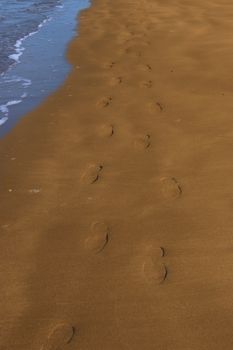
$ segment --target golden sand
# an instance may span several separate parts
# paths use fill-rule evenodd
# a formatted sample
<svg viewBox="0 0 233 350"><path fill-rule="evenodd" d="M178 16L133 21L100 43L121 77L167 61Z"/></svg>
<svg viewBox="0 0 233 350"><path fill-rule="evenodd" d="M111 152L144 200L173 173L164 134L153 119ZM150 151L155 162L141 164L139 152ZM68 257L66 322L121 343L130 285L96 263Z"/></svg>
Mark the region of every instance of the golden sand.
<svg viewBox="0 0 233 350"><path fill-rule="evenodd" d="M232 328L233 280L233 154L232 71L233 3L229 0L166 0L120 0L116 2L108 0L95 0L91 8L80 14L80 35L71 43L68 54L73 70L64 85L35 111L26 116L11 133L0 141L0 199L1 288L0 313L0 349L5 350L212 350L233 350Z"/></svg>

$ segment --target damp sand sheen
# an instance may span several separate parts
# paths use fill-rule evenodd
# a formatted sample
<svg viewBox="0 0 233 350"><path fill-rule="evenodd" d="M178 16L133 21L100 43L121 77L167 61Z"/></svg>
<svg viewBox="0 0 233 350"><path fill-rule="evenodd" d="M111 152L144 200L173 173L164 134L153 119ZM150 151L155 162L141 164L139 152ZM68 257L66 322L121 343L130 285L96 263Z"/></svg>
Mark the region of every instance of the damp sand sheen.
<svg viewBox="0 0 233 350"><path fill-rule="evenodd" d="M233 174L232 67L233 4L229 1L183 1L120 0L115 7L109 0L94 0L91 7L80 14L79 34L70 45L67 56L74 68L63 86L37 109L23 118L13 131L0 140L0 203L1 281L0 321L1 325L0 348L6 350L56 350L61 349L110 350L233 350L232 328L233 278L233 243L232 236Z"/></svg>

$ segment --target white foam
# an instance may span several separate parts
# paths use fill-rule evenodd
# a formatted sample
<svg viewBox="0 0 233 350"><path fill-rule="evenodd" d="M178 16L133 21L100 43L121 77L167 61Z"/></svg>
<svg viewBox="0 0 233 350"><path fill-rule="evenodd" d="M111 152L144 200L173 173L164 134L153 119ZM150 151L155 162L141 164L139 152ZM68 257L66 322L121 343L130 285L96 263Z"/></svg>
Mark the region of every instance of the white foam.
<svg viewBox="0 0 233 350"><path fill-rule="evenodd" d="M23 81L22 85L23 87L27 87L31 85L32 83L33 82L29 79L22 78L21 80Z"/></svg>
<svg viewBox="0 0 233 350"><path fill-rule="evenodd" d="M50 21L51 21L52 17L50 17L44 20L43 21L43 22L38 25L38 30L40 28L46 23ZM35 33L31 34L30 36L34 34Z"/></svg>
<svg viewBox="0 0 233 350"><path fill-rule="evenodd" d="M30 86L32 82L30 81L32 80L24 78L17 76L4 76L0 82L1 85L5 84L14 83L22 83L22 86L25 87Z"/></svg>
<svg viewBox="0 0 233 350"><path fill-rule="evenodd" d="M17 77L13 77L9 79L4 79L1 83L5 84L6 83L12 83L12 82L16 83L21 81L22 79Z"/></svg>
<svg viewBox="0 0 233 350"><path fill-rule="evenodd" d="M22 54L22 52L19 52L14 54L9 55L9 58L13 60L18 63L21 61L19 59Z"/></svg>
<svg viewBox="0 0 233 350"><path fill-rule="evenodd" d="M26 98L28 94L25 92L21 95L22 100L23 99Z"/></svg>
<svg viewBox="0 0 233 350"><path fill-rule="evenodd" d="M6 106L10 106L18 104L22 102L22 100L11 100L13 101L9 101L6 105Z"/></svg>
<svg viewBox="0 0 233 350"><path fill-rule="evenodd" d="M23 78L19 76L10 75L8 72L7 75L3 77L2 81L0 81L0 84L7 84L12 85L12 89L14 87L16 83L20 84L21 90L21 95L14 99L6 101L0 105L0 118L1 118L1 113L4 117L8 117L10 107L21 103L28 95L27 91L22 91L22 89L26 89L32 83L30 79ZM0 119L0 125L2 125L6 120L7 119Z"/></svg>
<svg viewBox="0 0 233 350"><path fill-rule="evenodd" d="M15 63L20 63L20 58L22 55L25 48L22 46L24 41L29 37L30 37L38 32L39 29L47 22L51 20L51 18L47 18L49 19L42 20L44 21L42 22L38 25L37 30L32 32L25 36L20 39L17 40L14 46L15 48L15 53L8 56L11 59L15 61Z"/></svg>
<svg viewBox="0 0 233 350"><path fill-rule="evenodd" d="M3 114L7 115L9 111L6 105L0 105L0 110Z"/></svg>
<svg viewBox="0 0 233 350"><path fill-rule="evenodd" d="M12 100L7 102L6 104L0 105L0 110L6 117L9 113L9 108L7 107L18 104L22 102L21 98L20 100Z"/></svg>
<svg viewBox="0 0 233 350"><path fill-rule="evenodd" d="M0 126L4 124L8 119L8 117L4 117L0 118Z"/></svg>

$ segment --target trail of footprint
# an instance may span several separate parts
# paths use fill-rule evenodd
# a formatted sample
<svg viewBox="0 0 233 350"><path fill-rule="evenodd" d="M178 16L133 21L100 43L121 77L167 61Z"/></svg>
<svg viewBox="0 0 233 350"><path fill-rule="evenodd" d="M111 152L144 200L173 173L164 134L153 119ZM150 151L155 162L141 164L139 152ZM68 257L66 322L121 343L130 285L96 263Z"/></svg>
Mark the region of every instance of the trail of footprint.
<svg viewBox="0 0 233 350"><path fill-rule="evenodd" d="M91 229L92 233L90 235L85 241L85 245L86 249L95 253L99 253L105 248L109 241L109 229L108 225L104 222L96 222L92 224Z"/></svg>
<svg viewBox="0 0 233 350"><path fill-rule="evenodd" d="M105 97L101 99L97 102L97 106L103 108L105 108L109 106L112 101L112 97L110 95L109 97Z"/></svg>
<svg viewBox="0 0 233 350"><path fill-rule="evenodd" d="M135 148L140 149L145 149L149 147L151 143L151 141L150 143L151 138L149 134L141 136L139 136L134 142Z"/></svg>
<svg viewBox="0 0 233 350"><path fill-rule="evenodd" d="M64 345L69 344L72 340L74 336L75 332L75 328L69 324L67 323L62 323L55 326L48 335L47 339L41 349L42 350L57 350L61 349Z"/></svg>
<svg viewBox="0 0 233 350"><path fill-rule="evenodd" d="M113 136L114 132L114 126L110 124L104 124L99 128L98 133L100 137L109 137Z"/></svg>
<svg viewBox="0 0 233 350"><path fill-rule="evenodd" d="M182 190L181 186L175 177L164 177L160 179L161 183L161 191L164 198L169 199L174 199L179 198L182 194Z"/></svg>
<svg viewBox="0 0 233 350"><path fill-rule="evenodd" d="M92 184L96 182L99 179L101 171L102 171L103 167L102 165L89 165L89 166L85 172L84 173L82 177L83 182L88 184Z"/></svg>

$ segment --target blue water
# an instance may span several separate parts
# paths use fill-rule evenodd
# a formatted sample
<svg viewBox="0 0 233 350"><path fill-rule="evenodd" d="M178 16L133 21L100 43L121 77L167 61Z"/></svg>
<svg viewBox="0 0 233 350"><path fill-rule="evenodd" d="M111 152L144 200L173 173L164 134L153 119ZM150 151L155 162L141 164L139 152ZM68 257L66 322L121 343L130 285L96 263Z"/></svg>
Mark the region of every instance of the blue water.
<svg viewBox="0 0 233 350"><path fill-rule="evenodd" d="M43 99L55 90L65 79L71 68L65 57L68 44L76 33L77 25L77 16L79 11L89 6L89 0L0 0L0 137L9 131L18 121L21 117L41 103Z"/></svg>
<svg viewBox="0 0 233 350"><path fill-rule="evenodd" d="M17 40L27 35L36 29L41 22L49 17L55 6L59 6L62 5L62 0L1 0L0 3L0 74L7 69L9 65L13 63L10 55L14 53L14 45Z"/></svg>

